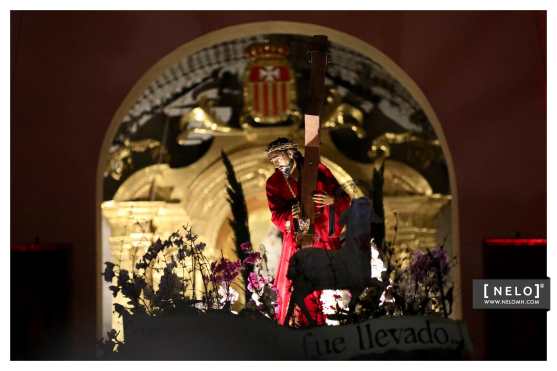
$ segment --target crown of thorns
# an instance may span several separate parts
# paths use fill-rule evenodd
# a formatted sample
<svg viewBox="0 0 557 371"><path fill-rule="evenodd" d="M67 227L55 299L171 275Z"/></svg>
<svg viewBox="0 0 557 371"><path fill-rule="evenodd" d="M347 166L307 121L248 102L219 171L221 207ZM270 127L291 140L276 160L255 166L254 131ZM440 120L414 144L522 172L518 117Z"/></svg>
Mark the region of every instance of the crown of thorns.
<svg viewBox="0 0 557 371"><path fill-rule="evenodd" d="M266 152L268 158L271 158L274 153L281 151L293 150L297 150L299 148L298 147L295 143L291 142L282 142L284 143L279 143L271 145L268 146L265 152Z"/></svg>

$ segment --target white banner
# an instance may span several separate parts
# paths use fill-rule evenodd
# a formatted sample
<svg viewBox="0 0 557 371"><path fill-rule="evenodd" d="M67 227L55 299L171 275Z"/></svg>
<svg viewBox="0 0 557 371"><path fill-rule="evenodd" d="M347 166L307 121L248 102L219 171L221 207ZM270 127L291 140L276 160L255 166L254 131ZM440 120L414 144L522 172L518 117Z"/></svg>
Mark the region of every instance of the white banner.
<svg viewBox="0 0 557 371"><path fill-rule="evenodd" d="M390 351L441 350L461 350L465 352L471 352L471 346L464 322L434 317L399 317L397 318L373 319L359 324L330 327L322 327L305 331L300 337L299 344L304 353L305 359L349 359L364 356L368 354L378 354Z"/></svg>

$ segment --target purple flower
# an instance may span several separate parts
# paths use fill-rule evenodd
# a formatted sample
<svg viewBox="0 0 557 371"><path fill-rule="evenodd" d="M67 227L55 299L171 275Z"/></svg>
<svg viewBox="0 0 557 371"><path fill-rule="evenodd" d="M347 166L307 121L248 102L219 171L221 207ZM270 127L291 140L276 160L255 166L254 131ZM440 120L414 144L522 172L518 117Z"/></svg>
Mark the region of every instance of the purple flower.
<svg viewBox="0 0 557 371"><path fill-rule="evenodd" d="M273 301L272 301L274 312L276 319L278 319L278 316L280 308L280 304L281 300L279 295L278 294L278 289L275 282L274 281L270 287L274 293Z"/></svg>
<svg viewBox="0 0 557 371"><path fill-rule="evenodd" d="M241 251L247 253L252 251L252 247L251 242L247 241L249 242L244 242L240 244Z"/></svg>
<svg viewBox="0 0 557 371"><path fill-rule="evenodd" d="M449 267L448 257L445 249L439 248L431 251L425 252L418 250L413 252L410 267L410 272L414 280L418 282L422 281L427 277L430 272L436 274L438 269L440 274L445 275L448 273Z"/></svg>
<svg viewBox="0 0 557 371"><path fill-rule="evenodd" d="M248 285L247 287L250 292L257 292L263 288L268 282L267 281L263 276L259 275L255 272L250 272L249 276L248 277Z"/></svg>
<svg viewBox="0 0 557 371"><path fill-rule="evenodd" d="M225 283L229 284L237 277L241 270L241 261L231 261L225 258L221 258L219 261L211 263L211 272L214 278L217 283L225 282Z"/></svg>
<svg viewBox="0 0 557 371"><path fill-rule="evenodd" d="M441 248L438 249L434 250L433 249L432 254L434 263L438 265L437 266L440 270L441 273L444 274L448 273L449 263L449 261L447 253L445 249Z"/></svg>
<svg viewBox="0 0 557 371"><path fill-rule="evenodd" d="M410 267L410 272L412 276L415 281L422 281L428 274L430 270L431 266L430 258L428 254L419 250L413 251Z"/></svg>
<svg viewBox="0 0 557 371"><path fill-rule="evenodd" d="M244 265L248 264L251 265L255 265L261 258L261 256L259 252L253 252L251 253L250 253L244 258L243 263Z"/></svg>

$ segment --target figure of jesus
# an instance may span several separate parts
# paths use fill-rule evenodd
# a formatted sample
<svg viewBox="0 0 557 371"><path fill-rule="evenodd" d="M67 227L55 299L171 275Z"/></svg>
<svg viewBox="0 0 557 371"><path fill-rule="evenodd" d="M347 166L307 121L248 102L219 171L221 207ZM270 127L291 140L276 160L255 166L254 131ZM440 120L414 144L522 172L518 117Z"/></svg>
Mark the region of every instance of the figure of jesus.
<svg viewBox="0 0 557 371"><path fill-rule="evenodd" d="M297 148L296 144L286 138L278 138L269 144L266 150L267 157L275 168L275 172L267 179L266 188L268 203L272 216L272 222L282 231L282 251L276 272L275 279L278 295L278 310L276 314L276 320L281 325L285 325L285 319L291 293L291 281L286 277L290 258L296 251L295 231L305 227L300 220L301 177L304 158ZM331 250L338 249L340 245L340 235L341 231L340 216L350 205L350 197L342 188L331 172L323 163L319 163L316 188L312 198L315 208L314 232L313 247ZM304 299L306 306L317 325L324 325L326 318L322 311L320 296L322 291L314 291ZM296 308L293 317L294 324L304 327L310 324L298 308Z"/></svg>

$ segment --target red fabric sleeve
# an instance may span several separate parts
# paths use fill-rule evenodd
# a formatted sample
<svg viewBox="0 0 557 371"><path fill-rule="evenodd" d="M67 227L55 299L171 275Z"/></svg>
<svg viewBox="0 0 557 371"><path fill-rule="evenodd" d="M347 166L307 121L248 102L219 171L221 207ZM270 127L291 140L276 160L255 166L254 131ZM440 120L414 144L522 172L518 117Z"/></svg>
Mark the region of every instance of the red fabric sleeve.
<svg viewBox="0 0 557 371"><path fill-rule="evenodd" d="M270 178L266 184L266 191L269 208L271 212L272 216L272 221L281 231L283 233L290 232L286 230L286 225L288 221L291 227L293 222L292 213L292 206L291 201L283 198L280 195L279 189L273 183Z"/></svg>

